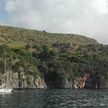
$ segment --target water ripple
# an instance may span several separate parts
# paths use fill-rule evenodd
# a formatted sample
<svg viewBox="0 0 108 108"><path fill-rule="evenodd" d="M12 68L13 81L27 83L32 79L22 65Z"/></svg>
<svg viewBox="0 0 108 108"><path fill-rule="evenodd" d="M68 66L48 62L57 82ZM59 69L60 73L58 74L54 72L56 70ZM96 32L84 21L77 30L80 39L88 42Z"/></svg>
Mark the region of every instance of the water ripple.
<svg viewBox="0 0 108 108"><path fill-rule="evenodd" d="M37 90L19 91L15 91L11 94L4 95L0 94L0 108L80 108L87 107L102 108L100 107L108 108L108 91L106 90L76 90L60 89L61 90L58 89L54 90Z"/></svg>

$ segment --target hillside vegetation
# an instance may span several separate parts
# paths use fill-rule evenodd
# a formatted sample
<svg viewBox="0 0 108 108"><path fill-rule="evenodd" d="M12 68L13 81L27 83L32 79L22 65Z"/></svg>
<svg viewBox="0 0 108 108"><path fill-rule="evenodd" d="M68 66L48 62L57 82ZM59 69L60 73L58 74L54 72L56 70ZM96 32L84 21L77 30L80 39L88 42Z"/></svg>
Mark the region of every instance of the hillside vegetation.
<svg viewBox="0 0 108 108"><path fill-rule="evenodd" d="M77 77L81 77L88 73L91 75L92 79L92 83L95 83L95 87L93 84L94 89L95 88L97 83L100 84L101 79L103 79L107 80L108 78L108 50L108 46L98 44L96 40L88 38L87 37L74 34L64 34L48 33L45 31L40 31L24 29L20 28L10 27L0 26L0 73L2 74L11 71L14 73L18 73L19 85L20 88L24 79L21 77L22 71L25 76L26 81L30 86L31 82L31 81L29 77L31 75L35 79L39 77L44 80L48 88L61 88L65 86L63 81L69 80L67 81L73 80Z"/></svg>
<svg viewBox="0 0 108 108"><path fill-rule="evenodd" d="M65 34L47 33L47 32L43 30L43 31L30 30L21 28L10 27L0 26L0 43L3 44L14 44L12 45L17 44L15 45L21 44L18 46L21 46L22 44L22 46L27 44L28 42L31 46L35 45L39 45L38 46L42 45L46 45L45 44L49 46L50 46L56 43L67 43L71 45L76 46L90 44L97 44L96 40L88 38L87 37L74 34Z"/></svg>

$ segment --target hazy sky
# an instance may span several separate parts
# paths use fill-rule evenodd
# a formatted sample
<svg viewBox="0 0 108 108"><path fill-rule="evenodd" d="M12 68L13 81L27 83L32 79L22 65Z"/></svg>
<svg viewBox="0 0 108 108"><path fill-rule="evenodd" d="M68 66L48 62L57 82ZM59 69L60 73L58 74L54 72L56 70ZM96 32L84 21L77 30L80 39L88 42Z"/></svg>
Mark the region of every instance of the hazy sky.
<svg viewBox="0 0 108 108"><path fill-rule="evenodd" d="M108 44L108 0L0 0L0 24L10 25L15 26L30 28L42 30L45 30L49 32L53 32L72 33L86 35L86 36L91 37L96 39L100 42L106 44Z"/></svg>

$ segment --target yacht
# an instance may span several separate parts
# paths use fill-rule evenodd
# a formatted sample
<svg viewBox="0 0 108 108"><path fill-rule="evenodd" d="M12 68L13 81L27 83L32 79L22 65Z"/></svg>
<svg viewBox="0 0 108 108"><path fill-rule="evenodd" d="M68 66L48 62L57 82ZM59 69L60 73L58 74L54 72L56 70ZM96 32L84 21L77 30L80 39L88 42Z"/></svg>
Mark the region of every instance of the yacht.
<svg viewBox="0 0 108 108"><path fill-rule="evenodd" d="M13 89L5 88L5 84L4 84L0 86L0 93L11 93Z"/></svg>

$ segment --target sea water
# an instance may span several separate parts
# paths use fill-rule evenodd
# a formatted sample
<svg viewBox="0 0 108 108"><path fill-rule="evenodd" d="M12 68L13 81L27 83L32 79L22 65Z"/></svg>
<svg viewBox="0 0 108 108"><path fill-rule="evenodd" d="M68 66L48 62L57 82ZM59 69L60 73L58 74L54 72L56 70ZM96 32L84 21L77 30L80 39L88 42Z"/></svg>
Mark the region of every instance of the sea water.
<svg viewBox="0 0 108 108"><path fill-rule="evenodd" d="M0 94L0 108L92 108L90 107L99 108L108 108L108 90L95 90L77 89L52 89L50 90L39 89L35 90L16 90L9 94Z"/></svg>

